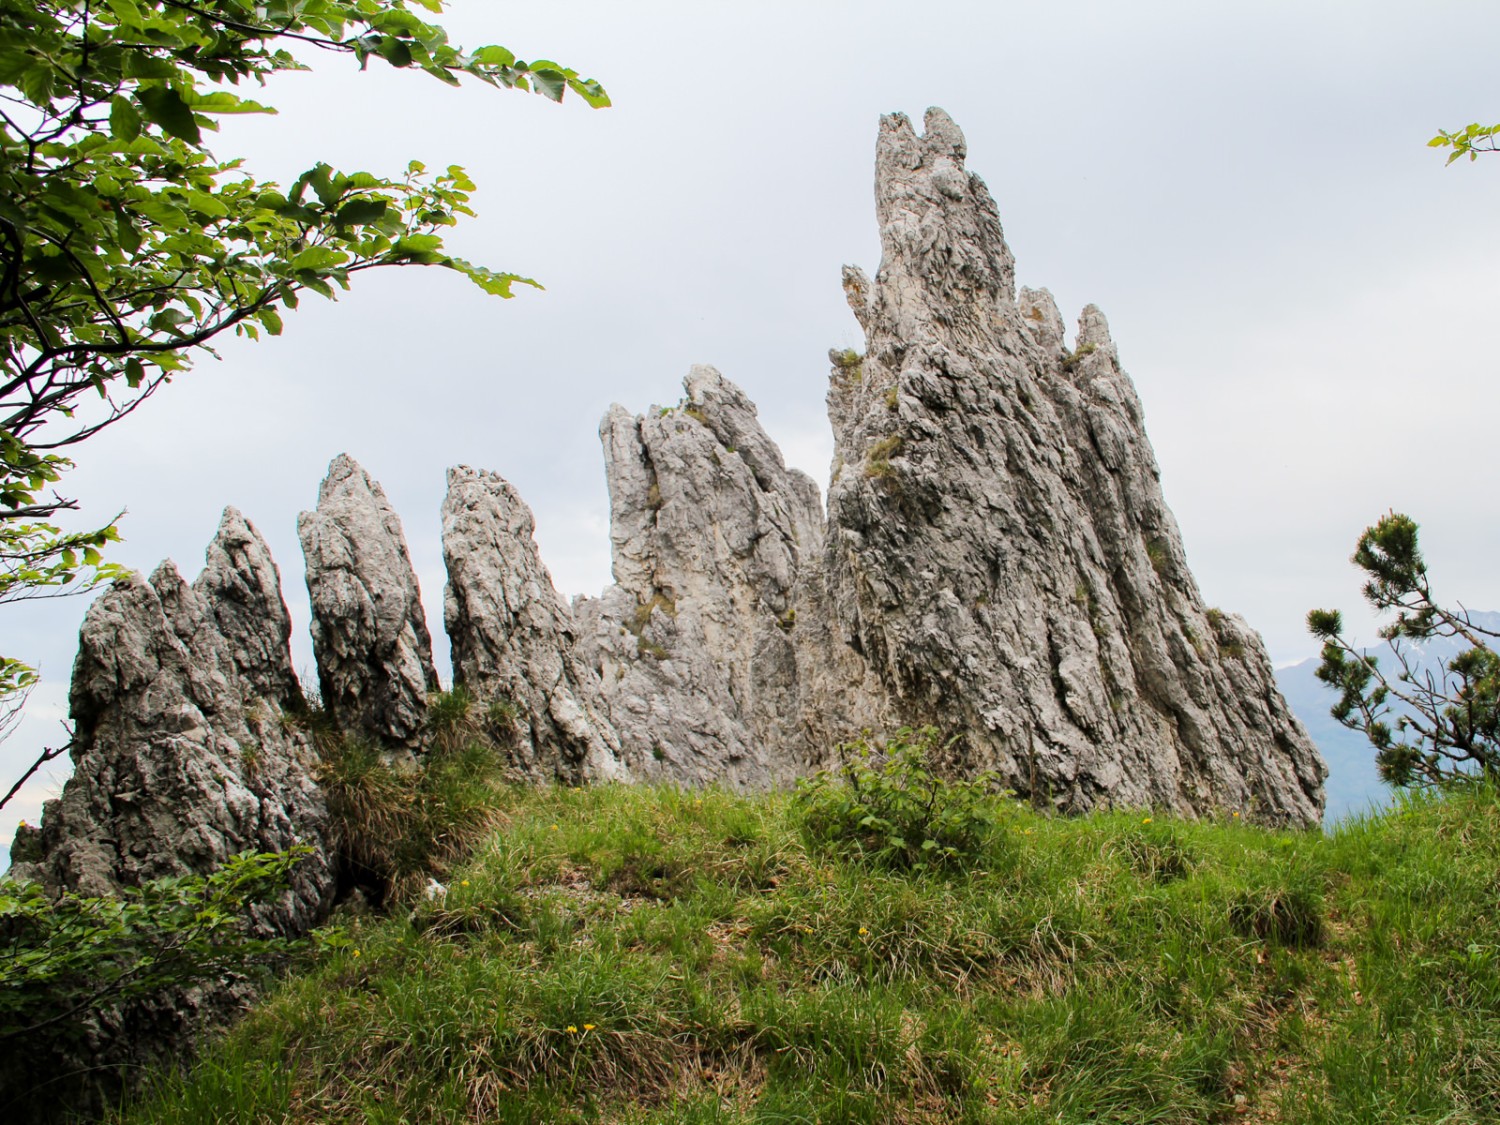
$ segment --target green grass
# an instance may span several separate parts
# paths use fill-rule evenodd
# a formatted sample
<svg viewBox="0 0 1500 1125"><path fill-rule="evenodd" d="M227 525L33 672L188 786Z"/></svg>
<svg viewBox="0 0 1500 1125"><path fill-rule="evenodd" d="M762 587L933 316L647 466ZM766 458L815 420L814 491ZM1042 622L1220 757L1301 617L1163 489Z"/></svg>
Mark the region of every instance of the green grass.
<svg viewBox="0 0 1500 1125"><path fill-rule="evenodd" d="M451 877L447 899L383 921L352 921L347 944L286 983L184 1077L170 1077L122 1118L130 1122L593 1122L628 1123L1145 1122L1474 1123L1500 1120L1500 798L1485 790L1412 800L1324 835L1264 831L1231 814L1195 824L1135 812L1057 820L1007 803L988 862L948 876L881 870L805 843L788 798L604 787L503 792L496 814L506 825Z"/></svg>

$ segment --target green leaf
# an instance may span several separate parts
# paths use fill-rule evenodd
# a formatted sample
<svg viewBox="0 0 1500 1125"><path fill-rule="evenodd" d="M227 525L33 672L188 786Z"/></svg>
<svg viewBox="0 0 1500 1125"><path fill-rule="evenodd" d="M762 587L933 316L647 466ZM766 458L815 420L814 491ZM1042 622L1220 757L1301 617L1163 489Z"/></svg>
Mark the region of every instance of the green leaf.
<svg viewBox="0 0 1500 1125"><path fill-rule="evenodd" d="M140 115L127 98L117 95L111 100L110 127L112 135L122 140L132 141L140 134L142 120Z"/></svg>
<svg viewBox="0 0 1500 1125"><path fill-rule="evenodd" d="M376 52L394 67L403 68L410 66L413 58L410 44L405 39L389 36L376 37Z"/></svg>
<svg viewBox="0 0 1500 1125"><path fill-rule="evenodd" d="M537 92L556 102L560 102L567 86L566 76L557 70L549 69L533 70L533 80Z"/></svg>
<svg viewBox="0 0 1500 1125"><path fill-rule="evenodd" d="M393 248L393 252L397 254L413 254L435 252L441 250L443 246L442 238L435 234L407 235L399 239Z"/></svg>
<svg viewBox="0 0 1500 1125"><path fill-rule="evenodd" d="M176 90L168 86L142 86L137 91L137 96L147 120L158 126L169 135L196 146L201 144L201 132L190 107Z"/></svg>
<svg viewBox="0 0 1500 1125"><path fill-rule="evenodd" d="M479 48L474 52L472 57L478 62L487 66L509 67L515 64L516 56L510 51L502 46L494 45L488 45Z"/></svg>
<svg viewBox="0 0 1500 1125"><path fill-rule="evenodd" d="M384 217L389 209L389 201L377 199L369 200L352 200L341 207L334 218L335 224L340 226L363 225L373 223Z"/></svg>

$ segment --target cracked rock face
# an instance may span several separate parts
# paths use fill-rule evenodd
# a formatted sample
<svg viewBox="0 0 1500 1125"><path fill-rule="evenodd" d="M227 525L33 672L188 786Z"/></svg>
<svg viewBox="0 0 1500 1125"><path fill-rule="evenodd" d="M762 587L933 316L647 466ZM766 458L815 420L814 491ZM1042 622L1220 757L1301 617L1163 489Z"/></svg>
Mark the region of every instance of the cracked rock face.
<svg viewBox="0 0 1500 1125"><path fill-rule="evenodd" d="M467 689L483 709L498 703L515 733L515 769L535 781L557 780L570 783L629 779L616 734L607 719L597 677L576 652L576 629L569 606L560 598L536 550L533 515L510 484L495 474L460 466L448 471L448 489L442 509L443 550L449 578L445 591L445 623L451 642L455 683Z"/></svg>
<svg viewBox="0 0 1500 1125"><path fill-rule="evenodd" d="M306 580L312 608L312 636L323 704L342 731L364 737L393 751L417 751L426 717L428 695L438 687L419 589L399 519L382 490L351 457L342 453L331 462L315 511L300 514L298 531L306 562Z"/></svg>
<svg viewBox="0 0 1500 1125"><path fill-rule="evenodd" d="M964 136L942 110L929 110L922 136L902 114L883 117L877 146L876 197L883 258L875 280L846 267L845 292L867 336L866 354L837 356L827 397L836 440L836 469L829 496L828 577L842 627L873 668L903 719L961 733L970 764L998 770L1016 790L1073 811L1118 804L1200 814L1215 808L1245 809L1270 822L1311 825L1321 817L1325 766L1277 691L1260 638L1239 619L1205 606L1187 566L1175 521L1167 508L1134 386L1121 368L1102 312L1085 308L1071 352L1050 293L1017 288L996 208L981 180L966 171Z"/></svg>
<svg viewBox="0 0 1500 1125"><path fill-rule="evenodd" d="M863 665L831 630L832 613L822 582L823 513L818 488L804 473L787 467L742 390L710 367L698 366L684 380L686 396L678 406L637 416L615 405L600 425L610 495L614 585L599 599L579 598L575 604L583 651L600 676L609 713L633 766L643 777L689 784L717 783L749 788L783 784L825 762L835 743L878 719Z"/></svg>
<svg viewBox="0 0 1500 1125"><path fill-rule="evenodd" d="M160 876L210 872L242 851L282 851L302 843L315 849L296 869L291 891L254 918L265 933L299 934L318 922L331 904L335 879L322 841L327 816L313 779L314 752L308 735L288 716L303 706L288 648L290 625L276 566L256 529L229 507L207 552L207 566L192 586L166 561L149 577L117 582L90 606L82 626L70 694L75 769L60 798L46 804L38 837L18 842L17 852L38 857L12 867L12 878L40 880L51 890L103 896Z"/></svg>

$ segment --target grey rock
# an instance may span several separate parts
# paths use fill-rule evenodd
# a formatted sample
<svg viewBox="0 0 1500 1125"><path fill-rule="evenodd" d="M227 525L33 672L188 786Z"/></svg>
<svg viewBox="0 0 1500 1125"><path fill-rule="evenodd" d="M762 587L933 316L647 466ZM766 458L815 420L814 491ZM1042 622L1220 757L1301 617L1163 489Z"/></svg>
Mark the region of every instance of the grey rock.
<svg viewBox="0 0 1500 1125"><path fill-rule="evenodd" d="M969 764L998 770L1017 790L1069 810L1123 805L1201 814L1215 808L1243 809L1271 823L1312 824L1321 816L1325 767L1278 692L1262 642L1241 620L1205 606L1187 565L1176 524L1165 502L1137 396L1097 308L1083 310L1074 351L1066 349L1061 316L1046 291L1015 290L1014 263L993 202L980 178L966 172L963 134L942 110L929 110L923 136L899 113L881 119L875 188L883 258L874 282L856 268L845 268L845 291L868 340L863 357L837 357L827 397L837 447L827 541L828 580L841 626L878 675L901 719L958 732Z"/></svg>
<svg viewBox="0 0 1500 1125"><path fill-rule="evenodd" d="M598 679L576 651L576 629L569 606L560 598L536 550L533 515L510 484L495 474L460 466L448 471L448 489L442 509L443 552L449 576L445 594L445 623L451 643L455 684L468 690L483 708L498 704L509 712L515 735L514 767L521 776L538 781L559 780L572 783L629 779L617 736L607 719Z"/></svg>
<svg viewBox="0 0 1500 1125"><path fill-rule="evenodd" d="M418 751L426 716L428 695L439 688L420 593L399 519L382 490L351 457L345 454L335 457L320 488L317 509L300 515L297 528L306 560L306 580L312 607L312 636L323 704L341 730L395 751Z"/></svg>
<svg viewBox="0 0 1500 1125"><path fill-rule="evenodd" d="M46 802L39 835L22 841L22 851L37 858L12 866L11 878L40 881L52 890L104 896L157 877L213 871L236 853L310 846L314 852L297 867L290 891L257 913L254 924L262 933L300 934L318 922L331 904L335 880L325 840L327 814L314 780L315 751L295 718L303 700L289 661L290 620L280 592L279 574L262 538L237 510L228 508L207 554L207 567L190 587L170 562L163 562L148 580L136 575L113 585L91 605L84 619L71 687L74 772L57 800Z"/></svg>
<svg viewBox="0 0 1500 1125"><path fill-rule="evenodd" d="M832 611L822 581L823 511L814 481L786 465L742 390L710 367L696 366L684 381L686 396L678 406L637 416L615 405L600 425L610 495L614 585L600 598L575 601L582 650L601 680L610 716L634 770L644 778L696 785L716 783L748 788L782 784L826 762L834 744L879 718L865 666L832 630Z"/></svg>

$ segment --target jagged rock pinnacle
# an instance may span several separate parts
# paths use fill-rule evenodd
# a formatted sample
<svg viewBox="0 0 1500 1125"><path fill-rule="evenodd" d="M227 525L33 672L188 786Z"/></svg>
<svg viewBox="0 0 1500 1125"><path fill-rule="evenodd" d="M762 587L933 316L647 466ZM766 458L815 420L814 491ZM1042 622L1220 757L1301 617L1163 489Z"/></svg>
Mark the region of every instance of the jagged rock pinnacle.
<svg viewBox="0 0 1500 1125"><path fill-rule="evenodd" d="M629 776L615 732L607 720L597 677L575 650L576 629L569 608L558 594L535 546L533 515L510 484L496 474L459 466L448 471L448 490L442 509L443 553L449 576L445 592L445 624L451 641L455 683L470 691L483 709L499 704L514 732L514 766L521 775L536 781L558 780L568 782L626 780Z"/></svg>
<svg viewBox="0 0 1500 1125"><path fill-rule="evenodd" d="M1045 291L1014 290L1014 264L993 202L980 179L965 172L963 135L942 110L929 110L923 136L900 114L883 118L876 148L876 194L883 258L873 285L859 269L845 269L845 289L868 338L864 356L834 364L828 398L839 466L829 492L828 575L842 627L873 668L905 721L935 723L960 736L971 765L999 770L1019 791L1074 811L1105 805L1154 806L1190 814L1221 808L1247 809L1273 822L1308 824L1320 817L1324 765L1277 691L1261 641L1241 620L1205 606L1187 566L1177 527L1163 496L1140 405L1098 309L1083 310L1074 351L1067 350L1056 305Z"/></svg>
<svg viewBox="0 0 1500 1125"><path fill-rule="evenodd" d="M341 730L393 751L415 751L420 748L429 694L438 688L420 593L400 521L382 489L350 456L341 453L332 462L321 486L316 511L301 513L297 525L306 563L306 581L312 608L312 636L323 704Z"/></svg>

